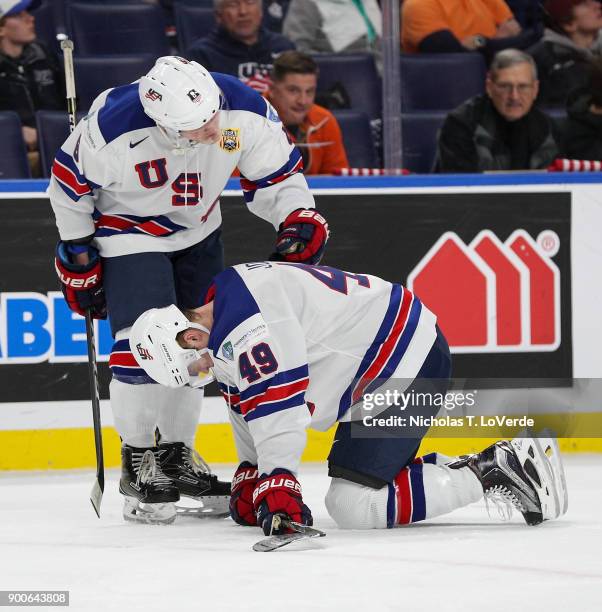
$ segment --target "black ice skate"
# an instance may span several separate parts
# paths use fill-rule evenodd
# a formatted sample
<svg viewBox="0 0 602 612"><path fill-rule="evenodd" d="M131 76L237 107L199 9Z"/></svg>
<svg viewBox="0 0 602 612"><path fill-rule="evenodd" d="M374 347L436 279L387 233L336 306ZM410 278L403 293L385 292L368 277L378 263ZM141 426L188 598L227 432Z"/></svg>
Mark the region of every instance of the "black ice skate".
<svg viewBox="0 0 602 612"><path fill-rule="evenodd" d="M504 519L509 519L513 507L520 511L529 526L539 525L544 520L556 518L567 511L567 492L561 458L556 440L551 438L517 438L510 442L501 440L478 454L461 457L447 466L451 468L469 467L479 479L483 487L486 500L492 501Z"/></svg>
<svg viewBox="0 0 602 612"><path fill-rule="evenodd" d="M223 517L229 515L230 483L218 480L217 476L211 474L210 468L195 450L191 449L181 442L163 443L159 445L157 456L163 471L179 489L180 495L200 502L202 506L185 506L181 504L177 506L177 513L203 518L208 517Z"/></svg>
<svg viewBox="0 0 602 612"><path fill-rule="evenodd" d="M136 448L125 444L122 448L122 473L120 481L119 490L125 497L123 512L124 519L128 521L155 524L170 524L176 519L176 509L175 504L180 498L178 488L162 471L156 457L157 448Z"/></svg>

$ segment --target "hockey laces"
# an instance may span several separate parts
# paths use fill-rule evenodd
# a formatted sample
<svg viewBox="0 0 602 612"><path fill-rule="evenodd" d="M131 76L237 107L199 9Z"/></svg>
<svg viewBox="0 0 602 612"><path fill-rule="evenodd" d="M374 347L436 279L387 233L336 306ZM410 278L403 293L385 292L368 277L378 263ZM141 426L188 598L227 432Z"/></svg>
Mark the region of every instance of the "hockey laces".
<svg viewBox="0 0 602 612"><path fill-rule="evenodd" d="M190 467L192 471L196 473L211 474L211 470L209 466L195 449L193 449L186 447L184 454L184 460L188 467Z"/></svg>
<svg viewBox="0 0 602 612"><path fill-rule="evenodd" d="M502 521L508 521L512 518L513 508L516 508L520 513L524 512L524 506L517 496L509 489L502 485L495 485L489 489L484 493L485 503L489 517L491 515L488 501L495 507Z"/></svg>
<svg viewBox="0 0 602 612"><path fill-rule="evenodd" d="M162 471L158 465L154 453L150 450L146 450L143 455L138 454L134 454L132 458L132 463L134 468L137 472L137 476L136 485L138 486L149 483L164 484L171 484L172 482Z"/></svg>

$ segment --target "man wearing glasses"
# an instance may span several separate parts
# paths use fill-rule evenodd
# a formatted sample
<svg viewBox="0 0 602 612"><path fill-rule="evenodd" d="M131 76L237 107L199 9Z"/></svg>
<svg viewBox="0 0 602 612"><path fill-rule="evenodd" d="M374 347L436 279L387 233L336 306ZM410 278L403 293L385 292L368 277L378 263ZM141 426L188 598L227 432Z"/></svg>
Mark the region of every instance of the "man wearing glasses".
<svg viewBox="0 0 602 612"><path fill-rule="evenodd" d="M439 134L436 168L438 172L471 172L545 169L558 156L560 139L553 121L544 113L533 106L538 93L539 85L534 60L527 54L512 48L498 53L493 60L485 84L486 93L469 99L449 114L445 120Z"/></svg>

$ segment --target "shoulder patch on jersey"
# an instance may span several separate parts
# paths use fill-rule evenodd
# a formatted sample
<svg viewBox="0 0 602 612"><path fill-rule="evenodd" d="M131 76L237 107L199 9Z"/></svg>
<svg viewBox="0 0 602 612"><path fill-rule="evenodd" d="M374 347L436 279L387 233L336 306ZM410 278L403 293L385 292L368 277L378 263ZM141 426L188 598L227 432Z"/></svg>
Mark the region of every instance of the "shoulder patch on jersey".
<svg viewBox="0 0 602 612"><path fill-rule="evenodd" d="M233 268L228 268L215 277L214 282L216 288L213 313L214 321L208 347L215 355L220 355L219 350L232 331L242 323L254 315L260 312L258 305L241 277Z"/></svg>
<svg viewBox="0 0 602 612"><path fill-rule="evenodd" d="M268 117L268 103L259 93L244 84L234 76L214 72L210 73L221 90L225 101L226 110L239 110L251 112L265 118Z"/></svg>
<svg viewBox="0 0 602 612"><path fill-rule="evenodd" d="M221 149L229 153L232 153L240 150L241 145L240 140L240 128L223 128L222 131L222 136L219 142L219 145Z"/></svg>
<svg viewBox="0 0 602 612"><path fill-rule="evenodd" d="M273 122L278 123L281 121L277 112L273 106L268 102L266 101L267 102L268 112L268 119Z"/></svg>
<svg viewBox="0 0 602 612"><path fill-rule="evenodd" d="M138 95L138 83L134 83L114 88L107 96L104 104L98 111L98 126L103 138L107 144L124 134L133 131L149 127L155 127L156 123L145 114Z"/></svg>
<svg viewBox="0 0 602 612"><path fill-rule="evenodd" d="M222 346L222 353L225 358L230 361L233 361L234 357L234 353L232 343L229 341Z"/></svg>

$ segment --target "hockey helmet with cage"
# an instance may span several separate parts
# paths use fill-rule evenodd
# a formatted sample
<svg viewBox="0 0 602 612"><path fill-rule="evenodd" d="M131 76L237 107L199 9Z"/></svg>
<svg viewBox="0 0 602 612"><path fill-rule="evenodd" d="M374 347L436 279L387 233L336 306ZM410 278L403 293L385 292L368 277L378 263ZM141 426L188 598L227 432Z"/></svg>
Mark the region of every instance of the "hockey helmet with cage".
<svg viewBox="0 0 602 612"><path fill-rule="evenodd" d="M139 97L145 113L161 127L178 132L198 129L204 126L219 111L221 102L221 91L209 72L198 63L176 56L165 56L157 59L153 68L139 80Z"/></svg>
<svg viewBox="0 0 602 612"><path fill-rule="evenodd" d="M174 304L167 307L151 309L143 313L132 326L129 337L130 347L138 365L157 383L174 388L180 387L187 384L194 387L204 387L215 379L212 372L202 372L200 361L204 353L209 353L208 349L187 349L180 346L176 336L185 329L194 328L209 334L209 330L201 324L190 322Z"/></svg>

